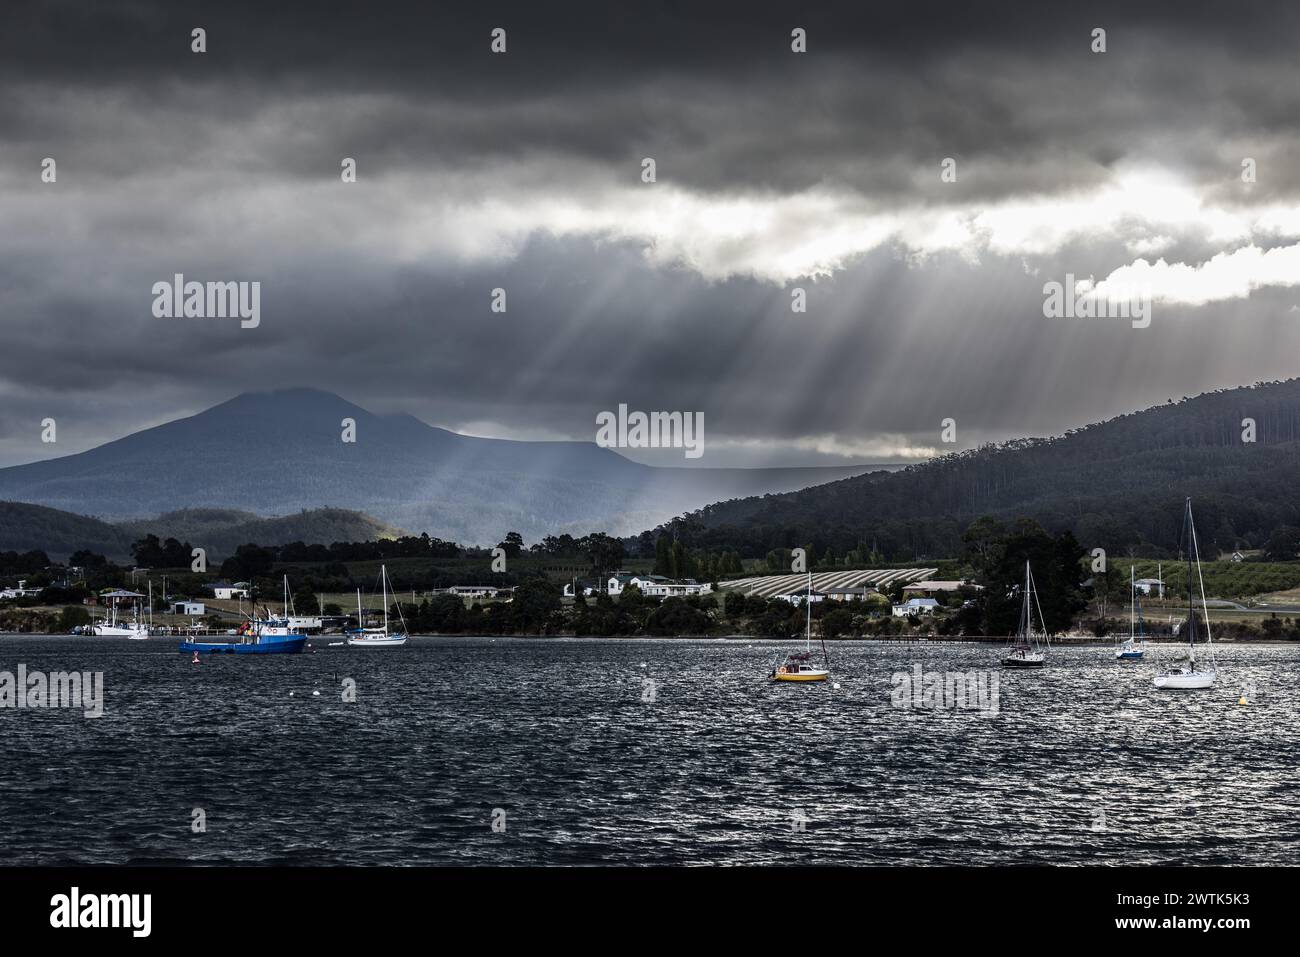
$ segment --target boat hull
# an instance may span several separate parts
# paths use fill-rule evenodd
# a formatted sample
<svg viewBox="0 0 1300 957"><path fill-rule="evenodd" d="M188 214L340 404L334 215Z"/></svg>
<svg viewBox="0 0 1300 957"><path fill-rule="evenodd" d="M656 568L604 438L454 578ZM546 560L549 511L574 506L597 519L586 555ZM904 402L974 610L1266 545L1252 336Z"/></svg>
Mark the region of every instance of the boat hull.
<svg viewBox="0 0 1300 957"><path fill-rule="evenodd" d="M256 643L224 642L182 641L177 649L181 652L196 652L200 654L244 654L248 655L285 654L296 654L301 653L308 637L300 636L272 636Z"/></svg>
<svg viewBox="0 0 1300 957"><path fill-rule="evenodd" d="M1117 660L1141 660L1144 656L1144 652L1140 651L1127 651L1123 652L1117 652L1115 656Z"/></svg>
<svg viewBox="0 0 1300 957"><path fill-rule="evenodd" d="M1176 690L1192 690L1208 688L1213 685L1217 677L1217 672L1192 672L1177 674L1166 674L1158 675L1154 680L1154 687L1159 689Z"/></svg>
<svg viewBox="0 0 1300 957"><path fill-rule="evenodd" d="M1001 663L1003 666L1017 668L1038 668L1043 666L1045 662L1044 656L1007 656L1002 659Z"/></svg>
<svg viewBox="0 0 1300 957"><path fill-rule="evenodd" d="M399 647L405 645L409 639L406 635L399 637L375 638L348 638L347 645L353 647L367 647L371 648L390 647Z"/></svg>
<svg viewBox="0 0 1300 957"><path fill-rule="evenodd" d="M809 671L799 672L777 673L772 676L774 681L799 682L807 682L824 681L828 679L830 671L818 669L814 669Z"/></svg>

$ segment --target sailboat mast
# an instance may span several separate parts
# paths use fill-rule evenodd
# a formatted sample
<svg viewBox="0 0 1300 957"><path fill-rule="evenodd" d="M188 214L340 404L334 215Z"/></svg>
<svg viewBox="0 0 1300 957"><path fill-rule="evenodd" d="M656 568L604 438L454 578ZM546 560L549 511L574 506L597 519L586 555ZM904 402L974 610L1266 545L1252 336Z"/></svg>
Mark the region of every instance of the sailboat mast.
<svg viewBox="0 0 1300 957"><path fill-rule="evenodd" d="M808 574L806 609L807 618L806 629L806 653L810 653L811 619L811 572L809 569Z"/></svg>
<svg viewBox="0 0 1300 957"><path fill-rule="evenodd" d="M386 566L381 566L381 574L383 593L384 625L384 629L385 635L387 635L389 622L388 618L387 595L386 587L387 583Z"/></svg>
<svg viewBox="0 0 1300 957"><path fill-rule="evenodd" d="M358 631L362 631L364 627L363 618L360 589L358 587L357 591L358 613Z"/></svg>
<svg viewBox="0 0 1300 957"><path fill-rule="evenodd" d="M1136 603L1136 595L1134 566L1130 565L1131 592L1130 639L1135 639Z"/></svg>
<svg viewBox="0 0 1300 957"><path fill-rule="evenodd" d="M1189 496L1185 504L1185 532L1187 559L1188 632L1189 656L1194 657L1194 647L1196 636L1196 625L1193 592L1193 553L1194 545L1193 541L1194 531L1192 526L1191 507L1191 501Z"/></svg>
<svg viewBox="0 0 1300 957"><path fill-rule="evenodd" d="M1032 615L1030 591L1030 565L1026 560L1026 577L1024 590L1020 628L1021 635L1027 645L1031 643L1032 627Z"/></svg>
<svg viewBox="0 0 1300 957"><path fill-rule="evenodd" d="M1197 575L1205 618L1206 642L1207 646L1212 644L1212 639L1208 609L1208 605L1206 599L1199 555L1199 545L1191 515L1190 497L1188 503L1188 514L1191 531L1192 545L1195 555ZM1214 667L1213 652L1211 647L1211 666Z"/></svg>

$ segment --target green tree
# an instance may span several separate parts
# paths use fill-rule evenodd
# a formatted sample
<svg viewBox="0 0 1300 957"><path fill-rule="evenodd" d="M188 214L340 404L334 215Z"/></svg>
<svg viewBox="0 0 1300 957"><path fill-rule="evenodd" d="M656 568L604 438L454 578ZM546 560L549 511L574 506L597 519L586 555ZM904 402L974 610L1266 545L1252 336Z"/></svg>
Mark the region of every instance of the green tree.
<svg viewBox="0 0 1300 957"><path fill-rule="evenodd" d="M57 626L60 632L71 633L75 627L89 625L91 618L85 606L65 606L60 614Z"/></svg>
<svg viewBox="0 0 1300 957"><path fill-rule="evenodd" d="M1067 630L1075 615L1087 605L1079 580L1081 565L1085 552L1068 530L1054 539L1034 520L1018 519L993 531L984 526L981 532L990 535L982 577L985 632L991 635L1009 635L1014 633L1019 620L1022 604L1026 561L1033 573L1039 609L1046 627L1051 634Z"/></svg>
<svg viewBox="0 0 1300 957"><path fill-rule="evenodd" d="M655 542L655 561L652 574L668 577L672 577L672 549L673 543L667 534L660 534Z"/></svg>
<svg viewBox="0 0 1300 957"><path fill-rule="evenodd" d="M1288 525L1275 529L1270 536L1264 548L1264 557L1270 561L1294 561L1300 553L1300 529Z"/></svg>
<svg viewBox="0 0 1300 957"><path fill-rule="evenodd" d="M515 624L520 630L530 632L542 632L549 625L552 615L561 608L561 589L544 577L527 579L516 587L513 600L509 605L494 605L493 607L510 607Z"/></svg>
<svg viewBox="0 0 1300 957"><path fill-rule="evenodd" d="M822 616L820 620L821 632L824 637L832 638L851 634L853 630L853 614L848 608L836 607Z"/></svg>
<svg viewBox="0 0 1300 957"><path fill-rule="evenodd" d="M1104 619L1107 614L1107 606L1127 601L1129 593L1129 583L1126 576L1112 563L1108 561L1105 572L1094 572L1092 576L1092 594L1097 603L1098 616Z"/></svg>
<svg viewBox="0 0 1300 957"><path fill-rule="evenodd" d="M603 577L606 573L619 570L623 565L625 554L624 544L621 540L602 533L595 533L582 540L585 545L586 551L598 578Z"/></svg>
<svg viewBox="0 0 1300 957"><path fill-rule="evenodd" d="M138 567L147 568L161 567L164 563L164 554L162 545L157 535L150 534L132 544L131 549L132 554Z"/></svg>
<svg viewBox="0 0 1300 957"><path fill-rule="evenodd" d="M503 541L497 545L504 550L507 557L511 559L517 558L522 553L524 546L524 541L520 533L511 530L505 537Z"/></svg>
<svg viewBox="0 0 1300 957"><path fill-rule="evenodd" d="M221 575L232 580L251 580L269 575L276 559L276 551L271 548L264 548L252 543L237 546L236 553L221 564Z"/></svg>
<svg viewBox="0 0 1300 957"><path fill-rule="evenodd" d="M651 612L647 620L646 629L652 634L664 636L706 634L711 626L711 621L707 613L691 605L685 598L667 598Z"/></svg>

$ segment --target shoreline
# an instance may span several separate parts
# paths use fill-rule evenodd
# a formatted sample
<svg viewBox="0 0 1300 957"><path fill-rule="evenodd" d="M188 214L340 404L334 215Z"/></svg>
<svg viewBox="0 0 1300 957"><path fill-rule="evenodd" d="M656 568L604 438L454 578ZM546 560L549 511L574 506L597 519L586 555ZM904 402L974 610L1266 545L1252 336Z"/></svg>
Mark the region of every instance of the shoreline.
<svg viewBox="0 0 1300 957"><path fill-rule="evenodd" d="M740 634L720 635L697 634L687 635L580 635L569 633L541 634L474 634L452 633L411 633L410 638L515 639L521 640L648 641L739 641L773 643L799 643L805 640L802 635L785 638ZM1006 644L1012 636L913 636L909 637L887 636L825 638L826 643L841 644L872 643L893 645ZM0 638L72 638L98 642L119 640L159 642L181 640L185 635L159 635L144 639L118 639L113 636L97 636L60 633L0 631ZM1286 647L1300 645L1300 640L1259 639L1214 641L1215 646L1273 646ZM1113 646L1115 641L1104 638L1053 639L1052 644L1076 647L1098 647ZM1177 639L1155 640L1148 638L1147 645L1182 645ZM307 635L308 643L341 637L333 634Z"/></svg>

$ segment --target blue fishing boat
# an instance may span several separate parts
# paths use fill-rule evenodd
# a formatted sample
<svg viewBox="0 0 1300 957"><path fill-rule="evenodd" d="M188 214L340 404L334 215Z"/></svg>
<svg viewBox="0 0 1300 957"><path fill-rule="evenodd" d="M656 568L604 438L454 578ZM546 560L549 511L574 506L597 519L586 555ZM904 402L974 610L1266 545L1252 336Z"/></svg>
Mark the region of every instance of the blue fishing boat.
<svg viewBox="0 0 1300 957"><path fill-rule="evenodd" d="M178 651L183 652L192 652L200 654L301 654L308 636L289 628L287 614L287 575L285 579L286 601L286 617L281 621L272 618L268 608L266 618L252 618L237 629L231 641L206 641L191 639L180 642Z"/></svg>
<svg viewBox="0 0 1300 957"><path fill-rule="evenodd" d="M241 654L294 654L301 653L307 639L307 635L297 634L263 634L255 630L236 636L236 640L222 642L218 641L184 640L179 645L179 652L196 652L202 654L222 653Z"/></svg>

